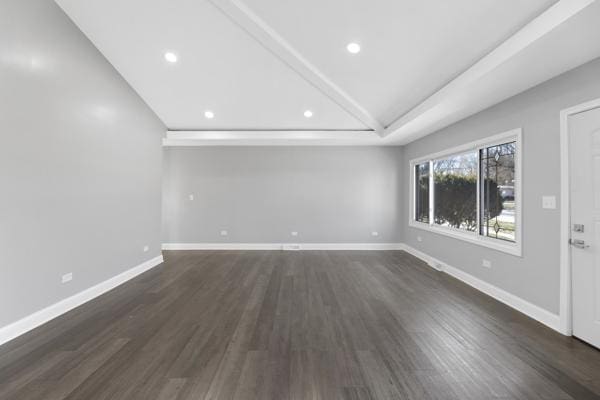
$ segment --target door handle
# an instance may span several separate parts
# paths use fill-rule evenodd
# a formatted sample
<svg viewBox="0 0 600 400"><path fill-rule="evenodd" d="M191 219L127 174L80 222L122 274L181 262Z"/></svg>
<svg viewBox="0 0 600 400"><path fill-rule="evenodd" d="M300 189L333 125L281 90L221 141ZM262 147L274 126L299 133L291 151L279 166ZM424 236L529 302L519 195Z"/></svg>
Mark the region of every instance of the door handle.
<svg viewBox="0 0 600 400"><path fill-rule="evenodd" d="M591 247L588 245L586 245L584 240L578 239L569 239L569 243L574 247L581 249L585 249Z"/></svg>

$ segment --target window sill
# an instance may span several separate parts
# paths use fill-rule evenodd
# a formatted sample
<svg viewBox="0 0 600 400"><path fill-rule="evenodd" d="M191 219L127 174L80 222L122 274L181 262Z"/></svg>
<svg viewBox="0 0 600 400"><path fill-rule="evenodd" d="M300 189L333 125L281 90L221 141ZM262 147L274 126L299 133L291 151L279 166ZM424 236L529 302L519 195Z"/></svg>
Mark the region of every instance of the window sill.
<svg viewBox="0 0 600 400"><path fill-rule="evenodd" d="M498 239L487 238L473 233L472 234L455 229L439 226L432 225L425 223L414 221L410 221L408 226L415 228L431 232L481 246L493 249L501 252L520 257L522 257L522 251L520 243L499 243Z"/></svg>

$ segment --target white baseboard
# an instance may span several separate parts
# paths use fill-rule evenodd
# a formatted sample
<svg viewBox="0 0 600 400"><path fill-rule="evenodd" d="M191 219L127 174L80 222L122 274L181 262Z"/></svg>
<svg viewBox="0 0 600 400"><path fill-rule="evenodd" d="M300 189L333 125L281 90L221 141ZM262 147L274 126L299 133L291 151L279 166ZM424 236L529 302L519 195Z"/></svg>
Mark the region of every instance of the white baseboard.
<svg viewBox="0 0 600 400"><path fill-rule="evenodd" d="M163 250L403 250L403 245L399 243L298 243L205 243L164 243L162 246Z"/></svg>
<svg viewBox="0 0 600 400"><path fill-rule="evenodd" d="M455 267L451 266L412 247L404 244L402 249L416 257L421 259L436 270L442 271L456 278L482 292L501 302L534 319L560 333L563 333L560 327L560 320L559 315L550 312L519 297L484 281Z"/></svg>
<svg viewBox="0 0 600 400"><path fill-rule="evenodd" d="M430 266L438 271L442 271L443 263L440 261L412 247L402 243L402 249L412 255L426 262Z"/></svg>
<svg viewBox="0 0 600 400"><path fill-rule="evenodd" d="M160 255L122 273L74 295L47 307L0 329L0 345L5 343L81 305L103 294L163 262L163 256Z"/></svg>
<svg viewBox="0 0 600 400"><path fill-rule="evenodd" d="M162 243L162 250L282 250L282 244L268 243Z"/></svg>

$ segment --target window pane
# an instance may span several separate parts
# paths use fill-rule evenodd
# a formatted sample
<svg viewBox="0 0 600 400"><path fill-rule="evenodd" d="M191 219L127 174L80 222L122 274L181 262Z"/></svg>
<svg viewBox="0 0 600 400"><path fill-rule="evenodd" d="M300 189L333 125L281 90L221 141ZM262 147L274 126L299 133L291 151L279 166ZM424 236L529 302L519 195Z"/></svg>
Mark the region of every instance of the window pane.
<svg viewBox="0 0 600 400"><path fill-rule="evenodd" d="M435 224L470 231L477 231L477 183L478 153L474 151L434 161L434 219Z"/></svg>
<svg viewBox="0 0 600 400"><path fill-rule="evenodd" d="M429 183L430 179L429 162L426 163L415 165L415 220L422 222L429 223Z"/></svg>
<svg viewBox="0 0 600 400"><path fill-rule="evenodd" d="M514 242L516 238L515 231L516 216L515 211L515 159L516 141L495 146L488 147L480 151L481 163L481 222L480 231L481 235Z"/></svg>

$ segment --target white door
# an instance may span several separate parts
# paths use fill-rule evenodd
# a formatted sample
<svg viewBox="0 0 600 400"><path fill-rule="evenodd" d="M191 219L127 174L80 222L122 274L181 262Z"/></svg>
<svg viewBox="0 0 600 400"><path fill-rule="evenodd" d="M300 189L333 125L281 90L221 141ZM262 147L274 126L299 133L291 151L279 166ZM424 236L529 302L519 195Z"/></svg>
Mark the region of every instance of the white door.
<svg viewBox="0 0 600 400"><path fill-rule="evenodd" d="M571 208L570 212L571 230L571 254L573 309L573 335L595 346L600 348L600 108L569 116L570 164L570 172Z"/></svg>

